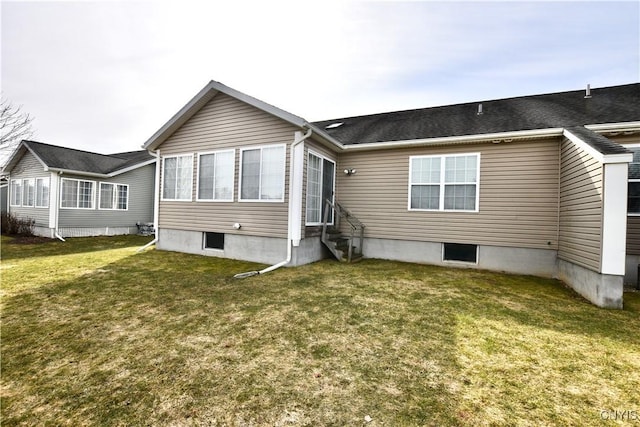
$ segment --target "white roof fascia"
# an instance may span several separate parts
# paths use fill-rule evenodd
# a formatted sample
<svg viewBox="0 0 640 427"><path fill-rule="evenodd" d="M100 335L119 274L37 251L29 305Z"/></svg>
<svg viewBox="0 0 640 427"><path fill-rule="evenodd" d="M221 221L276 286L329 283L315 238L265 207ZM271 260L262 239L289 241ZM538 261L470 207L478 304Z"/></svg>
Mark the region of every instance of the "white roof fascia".
<svg viewBox="0 0 640 427"><path fill-rule="evenodd" d="M443 137L409 140L382 142L343 145L344 151L374 150L379 149L387 149L418 146L460 144L478 142L500 142L514 139L529 138L538 138L562 136L564 128L551 128L545 129L503 132L498 133L467 135L450 137Z"/></svg>
<svg viewBox="0 0 640 427"><path fill-rule="evenodd" d="M142 147L149 150L153 150L164 141L215 96L219 91L284 120L298 127L303 127L306 122L305 120L288 112L266 103L218 82L212 80L201 90L166 123L145 142Z"/></svg>
<svg viewBox="0 0 640 427"><path fill-rule="evenodd" d="M640 131L640 121L635 121L633 122L610 123L602 124L598 124L584 125L584 127L590 130L597 132L605 132L610 131L615 132Z"/></svg>
<svg viewBox="0 0 640 427"><path fill-rule="evenodd" d="M563 135L568 139L576 144L598 161L603 164L614 163L628 163L632 161L633 157L632 153L610 154L606 155L600 152L589 144L584 141L574 134L569 131L565 129Z"/></svg>
<svg viewBox="0 0 640 427"><path fill-rule="evenodd" d="M119 175L141 167L146 166L150 164L156 163L156 159L154 158L128 167L120 170L117 170L108 174L109 177L111 177Z"/></svg>
<svg viewBox="0 0 640 427"><path fill-rule="evenodd" d="M48 171L52 172L56 172L58 173L75 175L86 176L96 178L108 178L111 176L108 174L102 174L91 172L71 170L58 168L49 168Z"/></svg>
<svg viewBox="0 0 640 427"><path fill-rule="evenodd" d="M336 151L344 150L345 146L341 143L325 132L321 129L314 125L310 123L306 122L303 126L312 130L316 137L324 141L320 142L326 142L328 146Z"/></svg>

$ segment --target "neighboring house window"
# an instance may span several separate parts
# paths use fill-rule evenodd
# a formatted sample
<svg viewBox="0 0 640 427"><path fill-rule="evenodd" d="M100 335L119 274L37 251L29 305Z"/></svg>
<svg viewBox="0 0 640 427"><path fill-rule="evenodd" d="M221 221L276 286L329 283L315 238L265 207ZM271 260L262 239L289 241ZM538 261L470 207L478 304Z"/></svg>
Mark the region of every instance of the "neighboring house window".
<svg viewBox="0 0 640 427"><path fill-rule="evenodd" d="M61 208L86 209L94 209L95 191L95 182L82 180L63 178L62 181Z"/></svg>
<svg viewBox="0 0 640 427"><path fill-rule="evenodd" d="M111 183L100 182L100 190L99 209L108 210L128 210L128 185Z"/></svg>
<svg viewBox="0 0 640 427"><path fill-rule="evenodd" d="M35 199L35 203L36 207L45 208L49 207L49 178L36 178Z"/></svg>
<svg viewBox="0 0 640 427"><path fill-rule="evenodd" d="M173 200L192 201L193 155L177 156L165 157L163 160L163 187L162 198L165 200Z"/></svg>
<svg viewBox="0 0 640 427"><path fill-rule="evenodd" d="M640 148L628 148L633 154L633 161L629 164L628 177L628 199L627 210L630 215L640 215Z"/></svg>
<svg viewBox="0 0 640 427"><path fill-rule="evenodd" d="M10 206L21 206L22 202L22 181L18 179L11 181L11 189Z"/></svg>
<svg viewBox="0 0 640 427"><path fill-rule="evenodd" d="M203 153L198 155L198 187L197 200L233 201L234 176L235 154L234 150L211 153Z"/></svg>
<svg viewBox="0 0 640 427"><path fill-rule="evenodd" d="M326 209L326 199L334 201L335 163L311 152L308 153L307 182L306 215L306 225L316 225L321 224L324 220L324 213ZM328 222L333 223L333 212L331 209L328 214Z"/></svg>
<svg viewBox="0 0 640 427"><path fill-rule="evenodd" d="M244 149L241 153L241 173L240 200L261 201L284 201L285 159L285 145L279 145L249 149Z"/></svg>
<svg viewBox="0 0 640 427"><path fill-rule="evenodd" d="M23 179L23 194L22 205L26 207L33 207L35 200L35 179Z"/></svg>
<svg viewBox="0 0 640 427"><path fill-rule="evenodd" d="M410 156L409 199L409 210L460 211L478 211L478 190L480 153L469 154L438 156Z"/></svg>

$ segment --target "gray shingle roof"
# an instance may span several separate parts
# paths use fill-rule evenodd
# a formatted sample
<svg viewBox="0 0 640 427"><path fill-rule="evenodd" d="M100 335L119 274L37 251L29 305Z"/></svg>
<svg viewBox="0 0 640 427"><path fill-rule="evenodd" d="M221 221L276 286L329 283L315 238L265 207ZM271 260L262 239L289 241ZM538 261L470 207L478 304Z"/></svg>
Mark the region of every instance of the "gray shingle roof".
<svg viewBox="0 0 640 427"><path fill-rule="evenodd" d="M528 96L385 113L320 121L312 123L345 145L384 142L495 133L514 131L572 127L592 124L640 121L640 83L593 89L590 98L586 98L584 90ZM328 124L344 123L336 128L327 128ZM482 114L478 114L478 105L482 103Z"/></svg>
<svg viewBox="0 0 640 427"><path fill-rule="evenodd" d="M612 154L624 154L631 152L622 146L599 134L582 126L567 127L567 130L603 154L607 155Z"/></svg>
<svg viewBox="0 0 640 427"><path fill-rule="evenodd" d="M23 141L24 145L30 149L50 168L101 174L108 174L155 158L145 150L107 155L62 147L33 141Z"/></svg>

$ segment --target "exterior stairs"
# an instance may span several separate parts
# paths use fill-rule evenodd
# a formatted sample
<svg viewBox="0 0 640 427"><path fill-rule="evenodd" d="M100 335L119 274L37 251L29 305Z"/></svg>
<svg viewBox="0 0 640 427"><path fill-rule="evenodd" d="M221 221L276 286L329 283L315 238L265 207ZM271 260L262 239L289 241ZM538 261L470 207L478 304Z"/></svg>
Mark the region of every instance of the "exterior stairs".
<svg viewBox="0 0 640 427"><path fill-rule="evenodd" d="M356 262L362 259L363 238L365 225L352 214L338 203L333 203L327 199L324 215L321 240L334 256L337 260L351 263ZM334 212L334 224L330 225L329 213Z"/></svg>

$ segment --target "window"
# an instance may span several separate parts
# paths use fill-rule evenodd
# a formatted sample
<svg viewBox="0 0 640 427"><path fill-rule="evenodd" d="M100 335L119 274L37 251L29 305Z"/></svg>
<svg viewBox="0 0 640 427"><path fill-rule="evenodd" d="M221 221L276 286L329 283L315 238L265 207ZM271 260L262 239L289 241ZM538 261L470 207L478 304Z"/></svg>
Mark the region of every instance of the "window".
<svg viewBox="0 0 640 427"><path fill-rule="evenodd" d="M11 181L11 189L10 206L21 206L22 202L22 181L18 179Z"/></svg>
<svg viewBox="0 0 640 427"><path fill-rule="evenodd" d="M26 207L33 207L35 200L35 179L23 179L22 183L23 191L22 205Z"/></svg>
<svg viewBox="0 0 640 427"><path fill-rule="evenodd" d="M477 263L477 251L478 253L477 245L471 244L466 244L444 243L443 246L443 261L455 261L471 263Z"/></svg>
<svg viewBox="0 0 640 427"><path fill-rule="evenodd" d="M417 210L462 211L478 211L478 191L480 154L470 154L439 156L410 156L409 210Z"/></svg>
<svg viewBox="0 0 640 427"><path fill-rule="evenodd" d="M226 151L211 153L198 154L198 185L197 200L233 201L234 176L235 150Z"/></svg>
<svg viewBox="0 0 640 427"><path fill-rule="evenodd" d="M310 151L308 155L307 172L307 187L306 210L306 225L316 225L321 224L324 220L324 213L326 209L325 199L334 200L335 163L330 160L321 157ZM333 210L328 211L328 222L333 224Z"/></svg>
<svg viewBox="0 0 640 427"><path fill-rule="evenodd" d="M46 208L49 206L49 178L36 178L35 199L35 207Z"/></svg>
<svg viewBox="0 0 640 427"><path fill-rule="evenodd" d="M163 191L162 196L163 200L175 200L192 201L193 155L179 156L165 157L163 160Z"/></svg>
<svg viewBox="0 0 640 427"><path fill-rule="evenodd" d="M61 205L62 208L87 209L94 209L95 189L94 182L81 180L62 178Z"/></svg>
<svg viewBox="0 0 640 427"><path fill-rule="evenodd" d="M213 249L224 250L224 233L210 232L204 232L204 249Z"/></svg>
<svg viewBox="0 0 640 427"><path fill-rule="evenodd" d="M627 210L630 215L640 215L640 148L628 148L633 154L633 161L629 164L628 177L628 199Z"/></svg>
<svg viewBox="0 0 640 427"><path fill-rule="evenodd" d="M128 185L111 183L100 182L100 190L99 209L108 210L128 210Z"/></svg>
<svg viewBox="0 0 640 427"><path fill-rule="evenodd" d="M241 179L240 200L263 201L284 201L285 154L285 145L279 145L252 149L246 149L241 152Z"/></svg>

